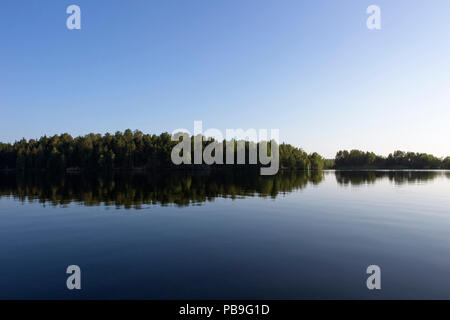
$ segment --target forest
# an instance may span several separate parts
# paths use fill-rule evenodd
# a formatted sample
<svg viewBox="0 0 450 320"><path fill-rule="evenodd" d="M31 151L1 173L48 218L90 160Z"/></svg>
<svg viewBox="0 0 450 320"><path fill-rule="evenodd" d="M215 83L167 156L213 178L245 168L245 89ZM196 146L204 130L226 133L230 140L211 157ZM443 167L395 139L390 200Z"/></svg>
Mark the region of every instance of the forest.
<svg viewBox="0 0 450 320"><path fill-rule="evenodd" d="M358 150L353 150L349 151L345 150L344 151L340 151L336 154L334 167L337 169L357 169L361 168L366 169L450 169L450 156L442 159L429 154L399 151L390 154L386 157L381 156L371 152L366 152Z"/></svg>
<svg viewBox="0 0 450 320"><path fill-rule="evenodd" d="M127 129L123 132L100 134L90 134L73 138L72 136L66 133L49 137L44 136L37 140L33 139L28 140L23 139L14 143L0 143L0 170L33 171L54 171L59 172L72 171L146 170L144 171L158 170L164 168L194 168L199 166L191 165L176 166L172 163L171 158L172 148L179 142L171 140L171 134L163 133L159 135L151 134L145 134L140 131ZM301 149L285 143L279 145L280 168L285 168L303 170L309 169L314 170L322 170L326 161L317 153L308 154ZM246 157L248 157L249 142L245 142ZM204 147L212 141L203 141ZM213 165L213 167L224 166L228 167L231 165ZM239 145L235 140L235 151ZM226 156L226 150L224 145L224 159ZM248 167L256 167L259 165L249 165Z"/></svg>
<svg viewBox="0 0 450 320"><path fill-rule="evenodd" d="M176 166L172 163L171 158L172 149L178 142L172 141L170 133L154 134L145 134L138 130L133 131L128 129L123 132L118 131L114 134L90 134L83 136L73 137L66 133L49 137L45 136L38 139L24 139L11 143L0 143L0 171L50 171L55 172L78 171L99 171L132 170L149 171L174 168L187 169L203 168L207 166L189 165ZM282 142L279 146L280 169L310 170L333 169L450 169L450 156L443 159L424 153L396 151L386 157L358 150L344 150L337 153L335 159L325 159L316 152L308 154L304 150ZM244 165L216 165L212 168L225 167L244 167ZM247 159L249 152L249 142L245 141L245 153ZM234 140L235 158L237 153L238 142ZM245 168L256 168L261 165L245 165ZM204 138L203 145L205 146L212 142ZM226 157L225 142L223 156ZM194 138L190 137L192 145Z"/></svg>

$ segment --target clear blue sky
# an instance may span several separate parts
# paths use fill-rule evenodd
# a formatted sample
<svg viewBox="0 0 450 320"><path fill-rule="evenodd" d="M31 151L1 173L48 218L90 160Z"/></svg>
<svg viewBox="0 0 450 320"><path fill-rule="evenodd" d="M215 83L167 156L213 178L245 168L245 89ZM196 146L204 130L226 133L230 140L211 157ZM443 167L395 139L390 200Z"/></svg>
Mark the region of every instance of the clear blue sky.
<svg viewBox="0 0 450 320"><path fill-rule="evenodd" d="M450 156L450 1L366 0L287 0L164 0L102 1L98 0L46 1L2 0L0 6L0 140L12 142L23 137L32 138L66 132L75 136L93 132L106 133L129 128L151 133L170 132L177 128L193 129L193 120L202 120L205 128L279 128L282 141L331 157L340 149L357 148L387 154L397 149L434 153L439 156ZM382 30L372 32L366 28L366 8L372 4L381 6ZM66 7L72 4L80 5L82 13L82 30L66 29Z"/></svg>

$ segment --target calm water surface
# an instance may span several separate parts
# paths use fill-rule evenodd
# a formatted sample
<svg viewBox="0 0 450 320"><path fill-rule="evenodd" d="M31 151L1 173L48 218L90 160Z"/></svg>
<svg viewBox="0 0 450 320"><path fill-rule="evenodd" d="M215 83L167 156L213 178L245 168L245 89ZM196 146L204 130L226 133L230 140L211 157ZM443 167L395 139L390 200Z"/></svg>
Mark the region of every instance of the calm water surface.
<svg viewBox="0 0 450 320"><path fill-rule="evenodd" d="M236 173L198 174L179 173L158 175L132 175L108 177L88 177L0 176L0 299L84 298L91 299L215 299L228 298L277 299L356 298L367 299L450 298L450 172L399 171L395 172L328 172L319 173L287 173L272 177ZM66 289L66 267L73 264L80 265L82 272L82 291ZM373 264L381 266L382 290L370 292L366 286L366 267Z"/></svg>

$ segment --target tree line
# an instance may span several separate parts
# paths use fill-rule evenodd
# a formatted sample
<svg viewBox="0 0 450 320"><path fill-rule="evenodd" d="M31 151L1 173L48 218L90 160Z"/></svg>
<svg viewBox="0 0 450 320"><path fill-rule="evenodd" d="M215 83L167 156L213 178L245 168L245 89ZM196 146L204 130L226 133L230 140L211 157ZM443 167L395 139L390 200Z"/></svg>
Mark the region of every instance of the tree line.
<svg viewBox="0 0 450 320"><path fill-rule="evenodd" d="M352 150L350 151L345 150L337 152L335 159L335 169L355 168L376 169L450 169L450 157L443 158L439 158L429 154L399 151L390 154L386 157L381 156L371 152L366 152L358 150Z"/></svg>
<svg viewBox="0 0 450 320"><path fill-rule="evenodd" d="M176 167L171 160L171 154L173 147L179 142L171 140L171 134L163 133L159 135L151 134L145 134L138 130L132 131L128 129L123 132L118 131L114 134L90 134L83 136L73 137L66 133L49 137L45 136L38 139L24 139L11 143L0 143L0 170L11 170L24 171L35 170L62 171L74 169L78 170L101 170L108 171L122 169L130 169L151 170L163 168L172 168ZM299 148L284 143L279 145L279 153L280 167L284 168L306 170L306 169L319 170L324 167L324 159L317 153L309 154ZM247 158L250 143L246 140L245 146ZM203 146L208 145L212 141L203 141ZM237 141L235 141L235 156L236 158ZM227 155L224 142L224 157Z"/></svg>

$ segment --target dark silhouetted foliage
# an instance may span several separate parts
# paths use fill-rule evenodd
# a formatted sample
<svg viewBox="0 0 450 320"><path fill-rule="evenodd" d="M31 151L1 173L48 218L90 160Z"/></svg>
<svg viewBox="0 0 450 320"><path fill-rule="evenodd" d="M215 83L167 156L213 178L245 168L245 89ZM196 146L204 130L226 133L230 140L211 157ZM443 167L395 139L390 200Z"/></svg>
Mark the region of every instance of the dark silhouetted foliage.
<svg viewBox="0 0 450 320"><path fill-rule="evenodd" d="M37 171L55 171L60 172L65 170L72 171L83 170L100 171L110 171L114 169L131 170L154 170L162 168L171 168L175 167L171 160L171 154L173 147L179 142L171 140L171 136L167 133L156 135L144 134L140 131L132 131L128 129L124 132L117 132L113 135L108 133L104 135L98 134L91 134L74 138L67 133L50 137L45 136L37 140L32 139L28 141L23 139L12 144L0 143L0 169L16 169L20 171L32 170ZM280 167L285 168L302 170L307 169L322 169L324 165L324 159L316 153L309 155L301 149L292 146L288 144L279 144ZM248 158L249 142L245 142L246 158L246 163L249 163ZM235 160L237 156L238 142L234 141ZM212 141L203 141L203 147L207 146ZM226 149L224 144L224 164L226 155ZM193 137L191 137L192 144L193 146Z"/></svg>
<svg viewBox="0 0 450 320"><path fill-rule="evenodd" d="M365 152L358 150L344 151L339 151L336 156L335 161L335 169L354 168L381 169L450 169L450 157L443 160L432 155L424 153L419 153L396 151L387 157L376 155L372 152Z"/></svg>

